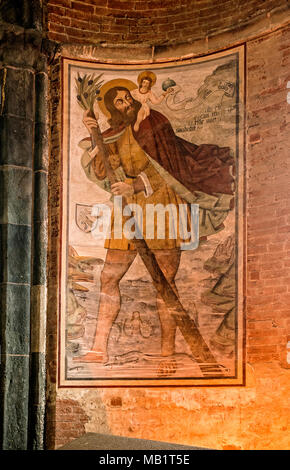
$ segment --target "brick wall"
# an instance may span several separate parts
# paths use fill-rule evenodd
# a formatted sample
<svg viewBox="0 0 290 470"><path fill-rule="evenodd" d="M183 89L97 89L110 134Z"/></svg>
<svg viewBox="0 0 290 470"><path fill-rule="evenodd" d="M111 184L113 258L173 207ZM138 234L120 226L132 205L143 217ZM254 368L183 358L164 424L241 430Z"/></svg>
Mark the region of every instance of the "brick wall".
<svg viewBox="0 0 290 470"><path fill-rule="evenodd" d="M89 418L82 409L79 405L77 401L69 399L62 400L58 400L56 404L56 423L58 424L55 437L55 443L56 447L63 445L69 441L78 437L79 437L85 433L85 424L88 422Z"/></svg>
<svg viewBox="0 0 290 470"><path fill-rule="evenodd" d="M48 377L50 447L57 447L87 432L101 432L146 439L161 440L222 449L289 449L287 401L289 393L289 371L286 364L286 343L290 330L290 220L289 105L287 101L287 84L290 80L289 63L290 41L290 28L286 26L257 39L247 41L246 71L247 75L247 125L246 130L247 192L247 230L246 249L247 255L246 328L247 334L246 387L145 390L127 389L102 390L90 389L57 389L54 375L57 325L56 309L53 300L57 286L57 258L54 248L58 245L59 199L58 188L59 178L60 68L57 58L52 69L52 125L50 186L51 258L51 301L49 305L49 353L51 361ZM115 40L125 44L134 40L128 35L134 32L135 41L152 41L152 28L147 39L141 37L151 21L160 37L156 41L180 40L177 23L169 22L171 8L163 9L161 3L152 19L148 2L129 2L135 7L128 12L128 2L118 1L118 10L112 10L113 2L101 1L103 12L97 1L71 2L67 0L51 0L48 5L49 34L52 39L80 44L90 42L109 41L109 35L116 35ZM267 9L281 5L286 2L236 2L231 16L233 25L240 11L240 25L244 20L255 3L255 15L266 14ZM217 2L202 1L189 2L205 10ZM162 25L175 25L176 37L158 28ZM97 29L95 40L86 34L96 18ZM207 33L213 27L206 16L199 15L199 25L208 24ZM183 12L186 23L191 14ZM177 0L174 4L177 10L182 3ZM233 2L227 1L224 5L232 6ZM107 25L116 26L115 32ZM82 58L87 53L84 48ZM170 47L165 54L170 54Z"/></svg>
<svg viewBox="0 0 290 470"><path fill-rule="evenodd" d="M93 44L108 43L112 44L117 43L138 43L154 45L182 43L213 35L219 32L235 30L240 30L243 26L253 23L259 18L265 18L273 12L286 7L288 0L149 0L48 0L47 10L48 30L48 38L63 43Z"/></svg>
<svg viewBox="0 0 290 470"><path fill-rule="evenodd" d="M290 106L287 102L287 83L290 79L290 31L289 27L275 34L249 43L247 48L248 52L247 68L248 74L248 147L247 151L248 221L248 282L247 286L248 358L249 362L278 360L286 355L286 335L290 333L290 174L289 147L290 136L289 113Z"/></svg>

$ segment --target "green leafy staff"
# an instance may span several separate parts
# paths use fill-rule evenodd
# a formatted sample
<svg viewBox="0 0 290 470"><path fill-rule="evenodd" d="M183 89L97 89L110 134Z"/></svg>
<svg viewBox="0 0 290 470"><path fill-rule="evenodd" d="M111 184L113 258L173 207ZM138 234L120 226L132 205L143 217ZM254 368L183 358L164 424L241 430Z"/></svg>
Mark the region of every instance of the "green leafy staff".
<svg viewBox="0 0 290 470"><path fill-rule="evenodd" d="M90 75L83 75L82 78L78 72L78 77L75 79L76 83L77 99L79 104L81 108L88 112L88 109L93 116L95 111L93 109L95 100L100 101L102 98L98 96L100 92L100 89L104 82L104 80L100 80L103 74L101 74L96 77L95 78L94 74Z"/></svg>
<svg viewBox="0 0 290 470"><path fill-rule="evenodd" d="M80 106L83 110L88 111L88 115L95 118L94 107L95 100L100 101L103 99L99 96L100 92L100 89L104 82L104 80L100 80L103 74L101 74L96 77L94 75L84 75L81 77L79 73L76 79L75 78L76 84L77 99ZM98 140L100 140L100 130L93 130L92 140L93 148L94 148ZM88 162L86 166L89 166L94 158L92 156L92 160Z"/></svg>

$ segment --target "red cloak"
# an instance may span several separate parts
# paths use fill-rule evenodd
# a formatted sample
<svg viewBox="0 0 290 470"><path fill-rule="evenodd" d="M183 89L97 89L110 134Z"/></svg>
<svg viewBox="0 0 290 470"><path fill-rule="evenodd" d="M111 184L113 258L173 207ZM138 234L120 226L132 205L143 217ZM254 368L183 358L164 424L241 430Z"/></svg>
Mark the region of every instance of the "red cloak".
<svg viewBox="0 0 290 470"><path fill-rule="evenodd" d="M234 180L230 171L230 167L234 165L234 160L230 153L230 147L219 147L215 145L203 144L198 146L179 137L175 133L168 119L158 111L150 109L150 115L141 122L138 132L133 132L134 137L142 148L149 156L155 160L176 179L192 192L198 190L210 194L216 193L233 194L233 184Z"/></svg>
<svg viewBox="0 0 290 470"><path fill-rule="evenodd" d="M134 132L132 124L133 135L141 147L149 156L155 160L177 180L183 184L190 192L201 191L210 195L217 193L229 194L233 194L234 180L230 171L230 166L234 167L234 160L230 153L230 147L220 147L216 145L204 144L198 146L179 137L175 133L168 119L162 114L155 110L150 109L150 115L141 122L138 132ZM108 138L121 131L125 127L121 126L120 128L114 130L111 128L103 133L104 138Z"/></svg>

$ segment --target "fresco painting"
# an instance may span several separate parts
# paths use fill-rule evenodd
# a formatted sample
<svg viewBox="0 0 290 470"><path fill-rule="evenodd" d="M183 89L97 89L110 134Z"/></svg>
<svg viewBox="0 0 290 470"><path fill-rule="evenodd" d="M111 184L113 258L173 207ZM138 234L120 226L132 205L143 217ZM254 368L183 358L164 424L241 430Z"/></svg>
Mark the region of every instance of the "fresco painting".
<svg viewBox="0 0 290 470"><path fill-rule="evenodd" d="M118 65L63 58L62 161L62 216L59 318L59 385L68 387L145 386L191 386L242 385L244 381L244 315L243 311L244 245L244 49L240 47L206 57L164 64Z"/></svg>

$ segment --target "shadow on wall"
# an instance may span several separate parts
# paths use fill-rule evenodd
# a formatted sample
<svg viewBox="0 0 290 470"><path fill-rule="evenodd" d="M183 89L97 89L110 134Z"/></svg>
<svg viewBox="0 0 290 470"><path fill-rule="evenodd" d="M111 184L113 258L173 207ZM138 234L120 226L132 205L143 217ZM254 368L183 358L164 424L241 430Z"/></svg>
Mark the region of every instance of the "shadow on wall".
<svg viewBox="0 0 290 470"><path fill-rule="evenodd" d="M55 441L55 448L58 448L84 435L87 431L87 427L91 430L106 434L110 434L111 430L108 425L106 408L98 392L95 390L92 398L91 399L86 395L91 392L84 392L84 396L79 400L74 400L70 398L65 398L57 400L56 405L56 418ZM112 398L111 404L114 408L121 405L117 399Z"/></svg>

